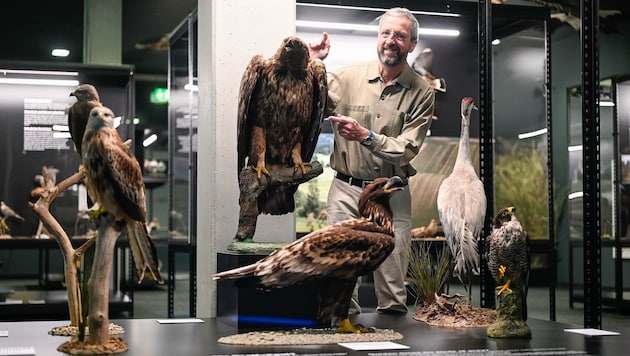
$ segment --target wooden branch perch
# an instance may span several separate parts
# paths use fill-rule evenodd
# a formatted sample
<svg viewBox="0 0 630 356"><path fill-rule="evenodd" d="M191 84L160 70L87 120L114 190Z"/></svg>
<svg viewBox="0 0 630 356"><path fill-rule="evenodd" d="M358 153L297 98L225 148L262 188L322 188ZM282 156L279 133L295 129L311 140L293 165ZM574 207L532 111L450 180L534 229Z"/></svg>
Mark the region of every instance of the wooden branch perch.
<svg viewBox="0 0 630 356"><path fill-rule="evenodd" d="M85 175L82 170L65 179L56 186L53 182L46 166L42 168L45 188L39 198L35 203L29 203L30 206L40 219L53 238L59 244L64 260L64 276L68 299L69 314L70 320L72 326L78 326L81 316L81 303L80 290L77 278L77 268L79 268L80 257L84 249L92 243L92 239L87 242L79 249L81 253L77 253L71 243L71 239L62 227L49 211L50 205L59 194L71 186L80 182L84 179Z"/></svg>
<svg viewBox="0 0 630 356"><path fill-rule="evenodd" d="M237 241L242 241L253 237L256 229L257 218L259 214L258 209L257 198L267 187L277 185L298 185L314 178L323 173L323 169L321 165L318 161L313 161L304 175L301 170L290 167L270 171L268 175L264 175L258 178L256 171L249 166L244 167L241 171L239 177L239 186L240 190L239 203L240 207L239 222L238 228L234 240Z"/></svg>

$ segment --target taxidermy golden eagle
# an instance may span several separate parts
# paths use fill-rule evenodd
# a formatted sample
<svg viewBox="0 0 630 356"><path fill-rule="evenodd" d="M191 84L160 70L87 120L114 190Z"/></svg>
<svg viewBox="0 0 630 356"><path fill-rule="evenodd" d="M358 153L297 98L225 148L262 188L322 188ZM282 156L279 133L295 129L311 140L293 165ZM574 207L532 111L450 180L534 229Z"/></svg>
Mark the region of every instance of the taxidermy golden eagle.
<svg viewBox="0 0 630 356"><path fill-rule="evenodd" d="M389 205L389 199L395 191L403 189L403 181L396 176L390 179L379 178L365 188L359 199L358 206L360 217L340 222L315 231L277 250L254 264L215 274L213 280L224 279L255 278L259 287L263 289L281 288L306 282L316 282L319 289L319 302L318 319L323 322L333 319L341 322L338 332L361 332L359 328L351 324L348 318L348 311L352 293L358 277L365 275L375 270L393 250L395 242L394 237L392 212Z"/></svg>
<svg viewBox="0 0 630 356"><path fill-rule="evenodd" d="M308 45L297 37L290 36L284 39L280 47L271 58L265 59L260 55L255 55L250 61L242 77L239 96L237 138L238 164L238 175L246 165L255 167L259 178L270 170L291 167L295 167L305 173L314 152L320 131L327 98L327 87L326 70L322 60L309 58ZM267 188L258 197L258 212L276 215L292 212L295 208L294 197L297 185L279 185Z"/></svg>
<svg viewBox="0 0 630 356"><path fill-rule="evenodd" d="M102 106L91 109L82 143L83 157L82 161L85 169L88 191L93 200L99 204L99 208L106 211L114 216L117 222L123 222L135 265L139 283L141 282L147 269L154 280L163 283L159 270L156 249L148 234L146 223L146 212L145 189L141 168L135 156L129 147L124 144L114 125L114 114L109 108Z"/></svg>

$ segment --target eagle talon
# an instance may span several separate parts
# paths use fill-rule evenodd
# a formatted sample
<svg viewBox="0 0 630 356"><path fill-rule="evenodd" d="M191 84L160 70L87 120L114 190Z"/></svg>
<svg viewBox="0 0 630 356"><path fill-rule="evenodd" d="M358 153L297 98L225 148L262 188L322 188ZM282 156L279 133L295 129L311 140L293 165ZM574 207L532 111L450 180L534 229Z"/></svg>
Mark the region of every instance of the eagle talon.
<svg viewBox="0 0 630 356"><path fill-rule="evenodd" d="M500 265L498 269L498 274L500 279L502 279L504 277L506 269L506 266L502 265Z"/></svg>
<svg viewBox="0 0 630 356"><path fill-rule="evenodd" d="M360 324L353 325L348 318L346 318L341 321L340 325L336 328L336 332L339 333L353 333L358 334L367 333L371 333L375 332L375 329L371 327L366 327Z"/></svg>
<svg viewBox="0 0 630 356"><path fill-rule="evenodd" d="M310 167L312 166L311 163L310 163L299 162L295 164L295 167L296 171L299 167L301 170L303 175L305 175L307 172L306 166Z"/></svg>
<svg viewBox="0 0 630 356"><path fill-rule="evenodd" d="M262 176L262 174L269 176L269 171L265 168L267 167L261 166L260 166L252 168L257 172L257 177L260 179Z"/></svg>

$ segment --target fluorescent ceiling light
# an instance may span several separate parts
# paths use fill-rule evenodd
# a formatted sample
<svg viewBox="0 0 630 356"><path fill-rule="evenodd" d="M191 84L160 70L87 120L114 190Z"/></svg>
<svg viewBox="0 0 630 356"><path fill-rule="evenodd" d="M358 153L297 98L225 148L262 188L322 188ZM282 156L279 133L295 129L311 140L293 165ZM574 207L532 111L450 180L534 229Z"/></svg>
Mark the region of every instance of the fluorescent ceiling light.
<svg viewBox="0 0 630 356"><path fill-rule="evenodd" d="M79 80L67 80L45 79L19 78L0 78L0 84L6 84L37 85L60 86L71 86L75 87L79 85Z"/></svg>
<svg viewBox="0 0 630 356"><path fill-rule="evenodd" d="M500 44L501 43L500 39L494 39L491 43L492 45L496 45L495 46Z"/></svg>
<svg viewBox="0 0 630 356"><path fill-rule="evenodd" d="M57 71L49 71L27 70L22 70L4 69L0 69L0 73L5 74L3 75L10 74L17 74L40 75L51 75L72 76L78 76L79 72Z"/></svg>
<svg viewBox="0 0 630 356"><path fill-rule="evenodd" d="M157 140L157 136L155 133L147 137L143 142L143 146L146 147L147 147L152 144Z"/></svg>
<svg viewBox="0 0 630 356"><path fill-rule="evenodd" d="M198 85L188 83L184 85L184 90L188 91L197 92L198 92Z"/></svg>
<svg viewBox="0 0 630 356"><path fill-rule="evenodd" d="M69 126L67 125L53 125L52 127L53 131L60 131L69 132Z"/></svg>
<svg viewBox="0 0 630 356"><path fill-rule="evenodd" d="M114 117L113 122L114 120L114 127L117 128L121 125L122 119L122 117L118 116L119 117Z"/></svg>
<svg viewBox="0 0 630 356"><path fill-rule="evenodd" d="M570 200L583 197L583 191L579 191L577 192L571 193L568 195L568 199Z"/></svg>
<svg viewBox="0 0 630 356"><path fill-rule="evenodd" d="M530 132L519 134L518 137L520 139L524 139L538 136L542 135L547 134L547 128L544 128L542 129Z"/></svg>
<svg viewBox="0 0 630 356"><path fill-rule="evenodd" d="M569 152L582 151L583 149L583 145L575 145L573 146L569 146L568 149Z"/></svg>
<svg viewBox="0 0 630 356"><path fill-rule="evenodd" d="M615 105L615 103L611 101L600 101L599 104L599 106L608 107L614 107Z"/></svg>
<svg viewBox="0 0 630 356"><path fill-rule="evenodd" d="M51 51L52 56L59 57L65 57L69 56L71 50L59 48L56 48Z"/></svg>
<svg viewBox="0 0 630 356"><path fill-rule="evenodd" d="M333 5L321 4L301 3L297 3L297 6L326 8L344 10L356 10L373 11L383 13L390 9L381 8L367 7L353 6ZM414 14L421 15L435 16L452 17L461 17L460 14L444 12L417 11L416 11L409 11Z"/></svg>
<svg viewBox="0 0 630 356"><path fill-rule="evenodd" d="M347 23L327 22L316 21L296 20L296 27L321 29L326 30L336 29L337 30L349 30L371 32L378 32L379 26L377 25L351 24ZM421 35L452 36L459 36L460 32L457 30L426 28L418 28L418 33Z"/></svg>

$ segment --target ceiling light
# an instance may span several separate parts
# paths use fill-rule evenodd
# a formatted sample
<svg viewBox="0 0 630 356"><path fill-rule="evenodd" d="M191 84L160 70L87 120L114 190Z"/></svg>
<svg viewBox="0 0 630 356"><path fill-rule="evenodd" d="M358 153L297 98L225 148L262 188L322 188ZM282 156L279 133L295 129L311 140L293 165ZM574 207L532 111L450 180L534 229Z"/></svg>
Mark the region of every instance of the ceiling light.
<svg viewBox="0 0 630 356"><path fill-rule="evenodd" d="M4 75L11 74L23 74L32 75L30 74L39 75L50 75L71 76L78 76L79 72L58 71L32 70L22 70L4 69L0 69L0 73Z"/></svg>
<svg viewBox="0 0 630 356"><path fill-rule="evenodd" d="M492 45L496 45L495 46L500 44L501 43L500 39L494 39L491 43Z"/></svg>
<svg viewBox="0 0 630 356"><path fill-rule="evenodd" d="M338 30L347 30L371 32L378 32L380 26L376 25L355 24L331 22L296 20L296 27L307 28L313 28L327 30L335 29ZM429 28L422 28L422 27L417 30L420 35L452 36L459 36L460 32L456 30Z"/></svg>
<svg viewBox="0 0 630 356"><path fill-rule="evenodd" d="M79 85L79 80L63 80L43 79L21 78L0 78L0 84L13 84L36 85L63 86L68 86L75 87Z"/></svg>
<svg viewBox="0 0 630 356"><path fill-rule="evenodd" d="M70 50L61 48L56 48L52 50L51 55L57 57L68 57L70 53Z"/></svg>
<svg viewBox="0 0 630 356"><path fill-rule="evenodd" d="M368 7L353 6L339 5L317 4L307 3L297 3L298 6L311 7L328 8L340 10L356 10L373 11L381 13L388 11L389 10L384 8ZM414 9L411 13L419 15L437 16L450 17L461 17L461 15L459 14L447 12L416 11Z"/></svg>
<svg viewBox="0 0 630 356"><path fill-rule="evenodd" d="M157 140L157 135L155 134L151 134L150 136L145 139L144 139L143 143L143 147L147 147L153 143Z"/></svg>
<svg viewBox="0 0 630 356"><path fill-rule="evenodd" d="M547 128L543 128L535 131L519 134L518 137L520 139L524 139L538 136L542 135L547 134L548 131Z"/></svg>

